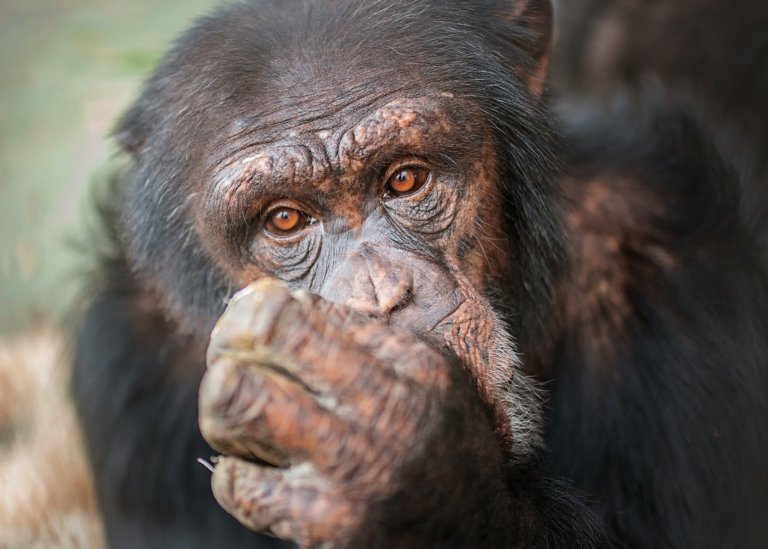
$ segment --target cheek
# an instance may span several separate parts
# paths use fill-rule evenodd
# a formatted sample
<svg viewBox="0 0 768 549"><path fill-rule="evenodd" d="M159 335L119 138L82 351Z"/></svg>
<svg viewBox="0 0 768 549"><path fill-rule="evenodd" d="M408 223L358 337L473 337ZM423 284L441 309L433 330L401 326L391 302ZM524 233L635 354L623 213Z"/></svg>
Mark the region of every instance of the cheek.
<svg viewBox="0 0 768 549"><path fill-rule="evenodd" d="M242 286L266 277L276 278L286 282L292 290L307 288L310 281L310 275L316 267L321 248L319 236L315 233L309 235L290 244L280 244L268 246L259 245L258 237L250 249L245 251L239 267L234 269L233 277Z"/></svg>
<svg viewBox="0 0 768 549"><path fill-rule="evenodd" d="M454 271L458 273L474 288L483 289L488 285L491 279L503 276L511 253L509 240L503 229L503 206L492 161L482 159L473 168L474 177L465 188L465 192L460 201L450 241L446 247L446 260Z"/></svg>
<svg viewBox="0 0 768 549"><path fill-rule="evenodd" d="M224 272L226 276L231 282L230 286L243 286L239 280L240 270L238 266L238 255L239 243L226 230L226 224L219 222L220 216L216 213L212 214L203 207L198 205L194 213L194 230L202 246L203 250L195 250L196 255L208 257L220 269Z"/></svg>
<svg viewBox="0 0 768 549"><path fill-rule="evenodd" d="M255 238L246 252L244 258L247 268L251 265L257 265L259 271L273 277L281 279L290 284L306 279L315 266L321 251L323 238L320 227L312 227L286 242L278 242L272 241L264 234L259 235Z"/></svg>

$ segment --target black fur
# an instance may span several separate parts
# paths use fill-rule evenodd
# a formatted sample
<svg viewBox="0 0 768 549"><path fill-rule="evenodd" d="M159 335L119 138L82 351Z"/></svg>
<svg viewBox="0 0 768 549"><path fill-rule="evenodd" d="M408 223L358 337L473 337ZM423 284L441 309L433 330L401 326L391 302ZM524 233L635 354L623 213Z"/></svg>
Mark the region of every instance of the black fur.
<svg viewBox="0 0 768 549"><path fill-rule="evenodd" d="M738 178L695 119L697 110L688 94L677 99L656 85L635 93L620 93L608 107L582 103L563 105L570 146L566 154L571 178L564 184L570 210L582 208L582 187L592 180L607 180L620 199L587 229L576 229L571 238L617 239L620 249L613 259L624 274L621 300L580 300L590 289L575 280L569 298L578 304L578 313L567 318L551 368L552 394L547 442L557 473L573 480L595 499L595 506L627 547L763 547L768 536L764 504L768 495L768 474L762 464L768 450L768 363L768 274L759 236L739 216L740 198ZM628 312L618 323L608 319L626 307Z"/></svg>

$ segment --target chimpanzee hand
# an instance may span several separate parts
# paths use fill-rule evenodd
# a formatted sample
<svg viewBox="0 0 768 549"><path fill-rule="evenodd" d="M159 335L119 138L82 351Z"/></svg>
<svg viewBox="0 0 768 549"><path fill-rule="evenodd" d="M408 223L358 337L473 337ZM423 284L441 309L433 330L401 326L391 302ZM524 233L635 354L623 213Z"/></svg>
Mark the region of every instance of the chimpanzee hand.
<svg viewBox="0 0 768 549"><path fill-rule="evenodd" d="M208 354L208 369L200 390L200 427L209 444L229 457L217 458L212 483L214 494L221 505L248 527L297 542L302 547L380 547L484 546L488 531L497 536L508 522L510 496L504 479L503 452L494 430L494 415L478 396L477 390L457 359L445 356L414 336L302 291L291 294L284 285L263 279L237 294L214 330Z"/></svg>

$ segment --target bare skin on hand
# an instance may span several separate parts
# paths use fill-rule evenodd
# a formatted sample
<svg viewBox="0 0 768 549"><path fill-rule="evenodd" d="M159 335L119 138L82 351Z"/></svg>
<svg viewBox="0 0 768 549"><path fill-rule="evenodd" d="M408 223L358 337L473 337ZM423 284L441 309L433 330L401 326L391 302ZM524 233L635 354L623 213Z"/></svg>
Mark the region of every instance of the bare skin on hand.
<svg viewBox="0 0 768 549"><path fill-rule="evenodd" d="M421 340L401 330L303 291L291 293L283 283L263 278L236 295L214 331L208 353L209 368L200 390L200 427L212 447L228 455L217 459L212 484L217 501L246 525L297 541L302 547L341 546L351 541L376 504L413 487L399 484L402 470L415 465L409 461L428 455L424 447L437 454L467 450L459 458L474 461L472 445L456 444L457 433L482 439L493 438L487 410L469 387L459 361L447 358ZM496 465L501 466L503 452L497 446Z"/></svg>

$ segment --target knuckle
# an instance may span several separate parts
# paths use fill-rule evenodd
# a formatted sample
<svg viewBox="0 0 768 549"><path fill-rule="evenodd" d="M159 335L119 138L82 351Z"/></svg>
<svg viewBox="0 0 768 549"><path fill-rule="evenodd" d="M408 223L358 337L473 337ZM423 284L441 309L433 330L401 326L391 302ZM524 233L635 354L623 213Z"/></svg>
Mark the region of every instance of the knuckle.
<svg viewBox="0 0 768 549"><path fill-rule="evenodd" d="M211 344L209 348L209 359L213 350L219 350L227 348L247 349L252 347L257 340L268 338L273 331L289 305L296 302L285 285L273 279L263 279L251 284L234 295L222 316L216 324L211 334Z"/></svg>
<svg viewBox="0 0 768 549"><path fill-rule="evenodd" d="M222 432L236 424L247 419L253 420L260 412L265 391L263 389L263 378L247 367L243 367L230 360L220 360L214 366L210 367L202 380L199 392L199 413L201 430L206 438L221 436Z"/></svg>

